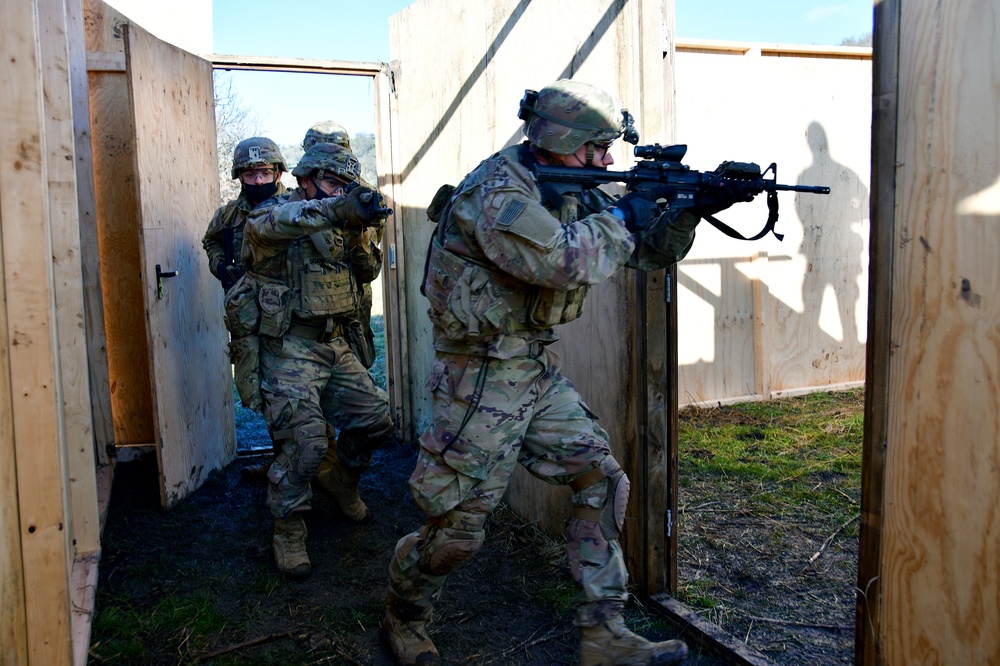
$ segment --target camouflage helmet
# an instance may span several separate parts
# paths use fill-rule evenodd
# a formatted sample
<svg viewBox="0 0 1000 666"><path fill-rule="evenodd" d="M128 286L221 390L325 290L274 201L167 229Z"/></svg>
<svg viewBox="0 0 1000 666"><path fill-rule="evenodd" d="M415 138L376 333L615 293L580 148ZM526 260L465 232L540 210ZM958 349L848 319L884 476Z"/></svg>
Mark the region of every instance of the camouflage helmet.
<svg viewBox="0 0 1000 666"><path fill-rule="evenodd" d="M317 143L332 143L351 150L349 135L346 129L337 123L331 120L327 120L318 122L308 129L302 143L302 148L306 150Z"/></svg>
<svg viewBox="0 0 1000 666"><path fill-rule="evenodd" d="M278 147L273 141L265 137L252 137L238 142L234 150L232 170L232 178L237 179L242 170L252 168L260 168L275 165L279 173L287 171L287 167Z"/></svg>
<svg viewBox="0 0 1000 666"><path fill-rule="evenodd" d="M359 181L360 166L358 161L351 151L339 145L331 143L316 143L306 150L304 154L292 171L292 175L298 177L306 177L315 174L320 180L331 175L347 183Z"/></svg>
<svg viewBox="0 0 1000 666"><path fill-rule="evenodd" d="M521 103L518 117L525 121L524 133L531 143L552 153L563 155L570 155L588 142L610 142L620 137L625 129L623 122L623 111L611 95L589 84L571 80L563 79L549 85L536 92L527 89Z"/></svg>

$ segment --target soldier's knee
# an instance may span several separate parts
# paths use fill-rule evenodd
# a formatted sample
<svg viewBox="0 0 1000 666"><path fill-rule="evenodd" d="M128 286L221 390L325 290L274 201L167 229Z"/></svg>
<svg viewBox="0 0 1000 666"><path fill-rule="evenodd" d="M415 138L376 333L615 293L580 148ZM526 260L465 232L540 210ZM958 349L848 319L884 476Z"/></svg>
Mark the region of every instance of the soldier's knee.
<svg viewBox="0 0 1000 666"><path fill-rule="evenodd" d="M420 570L425 574L439 576L448 574L458 569L482 546L486 535L484 530L487 514L452 510L442 516L430 526L420 560Z"/></svg>
<svg viewBox="0 0 1000 666"><path fill-rule="evenodd" d="M290 428L276 431L272 433L276 447L280 448L282 452L279 456L286 468L295 470L300 478L307 479L313 474L326 453L329 444L326 422L316 421Z"/></svg>
<svg viewBox="0 0 1000 666"><path fill-rule="evenodd" d="M583 520L599 523L603 536L609 540L618 538L622 530L630 492L630 480L613 456L609 455L602 459L598 467L578 477L583 483L575 483L573 488L577 496L581 497L581 505L574 506L573 517Z"/></svg>

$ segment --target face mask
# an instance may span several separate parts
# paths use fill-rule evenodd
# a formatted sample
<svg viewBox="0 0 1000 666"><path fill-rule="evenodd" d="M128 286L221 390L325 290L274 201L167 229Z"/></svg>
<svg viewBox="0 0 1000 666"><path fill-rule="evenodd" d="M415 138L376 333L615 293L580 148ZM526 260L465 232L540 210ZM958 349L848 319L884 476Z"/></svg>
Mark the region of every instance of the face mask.
<svg viewBox="0 0 1000 666"><path fill-rule="evenodd" d="M250 201L256 204L264 201L272 197L277 191L278 184L275 182L260 184L243 184L243 189L246 196Z"/></svg>

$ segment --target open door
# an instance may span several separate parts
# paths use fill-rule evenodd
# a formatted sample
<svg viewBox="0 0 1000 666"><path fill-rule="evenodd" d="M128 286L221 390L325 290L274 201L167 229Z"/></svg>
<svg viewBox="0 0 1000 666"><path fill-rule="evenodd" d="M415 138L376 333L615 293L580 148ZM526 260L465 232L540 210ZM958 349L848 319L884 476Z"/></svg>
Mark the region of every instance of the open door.
<svg viewBox="0 0 1000 666"><path fill-rule="evenodd" d="M221 468L236 456L231 370L226 353L227 337L222 322L222 305L218 285L209 273L201 243L204 230L219 201L212 68L211 63L159 40L135 25L126 25L126 71L135 131L135 167L143 300L145 308L156 451L161 475L161 502L168 508L200 486L211 471Z"/></svg>

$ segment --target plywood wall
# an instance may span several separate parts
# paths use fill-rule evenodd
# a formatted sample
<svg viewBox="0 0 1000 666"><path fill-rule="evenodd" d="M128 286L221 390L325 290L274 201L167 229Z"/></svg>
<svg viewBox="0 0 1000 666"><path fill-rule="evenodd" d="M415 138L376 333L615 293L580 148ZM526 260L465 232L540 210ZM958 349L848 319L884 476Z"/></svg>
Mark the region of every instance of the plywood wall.
<svg viewBox="0 0 1000 666"><path fill-rule="evenodd" d="M781 242L771 236L752 243L734 241L703 222L692 252L679 265L679 378L681 403L712 403L752 398L761 399L813 389L861 382L864 378L868 264L871 97L870 49L843 47L827 48L680 40L676 50L677 142L689 145L685 161L694 168L711 170L726 159L778 165L779 183L830 185L831 195L779 193ZM763 195L753 203L734 207L719 218L748 235L758 232L768 215Z"/></svg>
<svg viewBox="0 0 1000 666"><path fill-rule="evenodd" d="M135 156L134 123L129 102L124 53L124 27L130 20L100 0L84 0L94 182L96 202L96 224L100 256L99 261L104 310L114 441L116 445L153 445L155 437L145 313L137 304L143 303L142 283L135 278L141 274L137 188L134 173Z"/></svg>
<svg viewBox="0 0 1000 666"><path fill-rule="evenodd" d="M990 0L937 4L883 0L877 7L875 45L877 63L873 199L872 322L865 446L865 480L859 581L858 664L1000 664L1000 416L1000 304L994 294L1000 277L1000 123L998 119L1000 66L996 46L1000 7Z"/></svg>
<svg viewBox="0 0 1000 666"><path fill-rule="evenodd" d="M68 91L68 66L44 59L43 32L53 27L38 20L38 3L8 2L0 3L0 54L5 65L0 70L0 233L2 248L5 326L0 337L1 366L10 371L0 378L3 459L17 472L0 476L0 496L15 503L3 508L3 571L0 594L5 604L0 624L4 660L14 663L67 664L71 662L69 577L74 553L71 538L63 408L60 382L58 327L54 277L50 195L61 198L50 190L48 162L51 155L47 142L50 136L73 136L68 95L49 101L47 83ZM56 189L64 185L65 172L53 184Z"/></svg>

